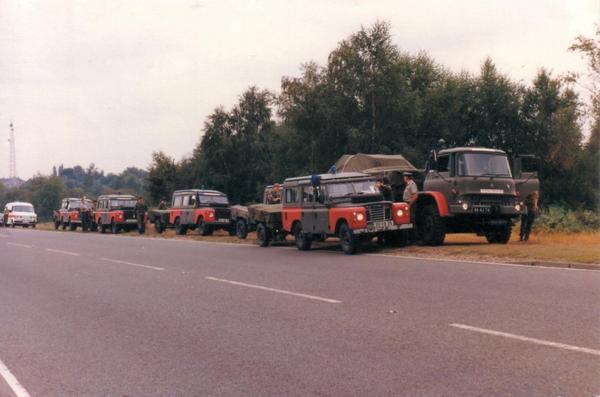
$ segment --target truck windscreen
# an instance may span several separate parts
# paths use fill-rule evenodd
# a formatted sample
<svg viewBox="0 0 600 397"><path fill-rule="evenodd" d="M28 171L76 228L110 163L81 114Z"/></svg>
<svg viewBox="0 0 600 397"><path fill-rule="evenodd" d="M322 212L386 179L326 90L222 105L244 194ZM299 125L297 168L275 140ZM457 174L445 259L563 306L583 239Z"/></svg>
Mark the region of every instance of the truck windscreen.
<svg viewBox="0 0 600 397"><path fill-rule="evenodd" d="M228 203L228 199L226 196L214 195L199 195L199 200L201 204L222 204L227 205Z"/></svg>
<svg viewBox="0 0 600 397"><path fill-rule="evenodd" d="M363 181L340 183L332 183L327 185L327 191L330 198L341 197L356 194L371 194L379 192L375 186L375 180L365 180Z"/></svg>
<svg viewBox="0 0 600 397"><path fill-rule="evenodd" d="M508 177L512 177L507 157L505 155L493 153L463 153L458 156L457 166L458 176L485 176Z"/></svg>

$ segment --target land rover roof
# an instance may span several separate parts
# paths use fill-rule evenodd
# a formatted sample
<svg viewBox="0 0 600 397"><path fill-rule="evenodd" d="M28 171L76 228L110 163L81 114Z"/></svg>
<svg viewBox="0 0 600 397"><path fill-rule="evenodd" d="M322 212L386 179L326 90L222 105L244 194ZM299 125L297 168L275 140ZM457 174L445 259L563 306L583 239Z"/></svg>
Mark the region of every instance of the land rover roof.
<svg viewBox="0 0 600 397"><path fill-rule="evenodd" d="M201 195L223 196L228 196L224 193L219 191L214 190L198 189L185 189L183 190L178 190L173 193L174 194L189 193L197 193Z"/></svg>
<svg viewBox="0 0 600 397"><path fill-rule="evenodd" d="M98 197L99 201L101 199L111 199L124 200L137 199L137 197L133 195L125 195L111 194L109 195L102 195Z"/></svg>
<svg viewBox="0 0 600 397"><path fill-rule="evenodd" d="M438 152L439 156L440 155L452 153L463 152L471 152L488 153L492 153L505 155L507 154L503 151L498 149L494 149L479 147L455 147L457 148L443 149Z"/></svg>
<svg viewBox="0 0 600 397"><path fill-rule="evenodd" d="M370 179L374 179L374 177L370 175L362 173L356 172L344 172L346 173L326 174L319 174L318 176L320 177L321 183L338 182L350 181L359 180ZM288 178L284 181L284 186L303 185L307 185L311 184L312 176L304 176L300 177Z"/></svg>

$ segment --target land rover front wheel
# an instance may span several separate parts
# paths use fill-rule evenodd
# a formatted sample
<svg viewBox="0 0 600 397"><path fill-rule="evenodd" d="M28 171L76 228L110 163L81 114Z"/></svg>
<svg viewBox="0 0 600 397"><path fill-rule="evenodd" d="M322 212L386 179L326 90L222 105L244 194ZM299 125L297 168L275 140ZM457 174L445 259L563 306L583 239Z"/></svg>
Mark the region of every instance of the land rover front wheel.
<svg viewBox="0 0 600 397"><path fill-rule="evenodd" d="M269 231L266 226L262 223L259 223L257 227L257 238L261 247L268 247L270 242L270 235Z"/></svg>
<svg viewBox="0 0 600 397"><path fill-rule="evenodd" d="M307 234L303 232L302 228L302 224L299 222L297 223L296 223L293 229L293 232L297 248L300 250L309 250L312 242L310 238Z"/></svg>
<svg viewBox="0 0 600 397"><path fill-rule="evenodd" d="M248 233L246 221L243 219L239 219L236 223L236 234L239 239L246 239Z"/></svg>
<svg viewBox="0 0 600 397"><path fill-rule="evenodd" d="M69 230L72 231L76 230L77 229L77 225L73 222L70 219L68 225L69 226Z"/></svg>
<svg viewBox="0 0 600 397"><path fill-rule="evenodd" d="M340 227L338 232L341 245L344 254L351 255L355 253L357 249L358 242L356 236L352 232L347 223L343 223Z"/></svg>
<svg viewBox="0 0 600 397"><path fill-rule="evenodd" d="M175 222L175 230L177 235L184 235L187 233L187 229L183 224L182 226L180 218L177 218Z"/></svg>
<svg viewBox="0 0 600 397"><path fill-rule="evenodd" d="M418 231L419 235L424 244L434 246L442 245L445 238L445 225L443 220L440 216L436 205L428 204L422 210L419 218Z"/></svg>
<svg viewBox="0 0 600 397"><path fill-rule="evenodd" d="M203 236L207 236L212 235L212 231L211 226L206 224L203 219L202 217L199 217L197 221L197 229L199 234Z"/></svg>
<svg viewBox="0 0 600 397"><path fill-rule="evenodd" d="M120 232L120 228L118 224L114 220L111 220L111 232L114 234L116 234Z"/></svg>

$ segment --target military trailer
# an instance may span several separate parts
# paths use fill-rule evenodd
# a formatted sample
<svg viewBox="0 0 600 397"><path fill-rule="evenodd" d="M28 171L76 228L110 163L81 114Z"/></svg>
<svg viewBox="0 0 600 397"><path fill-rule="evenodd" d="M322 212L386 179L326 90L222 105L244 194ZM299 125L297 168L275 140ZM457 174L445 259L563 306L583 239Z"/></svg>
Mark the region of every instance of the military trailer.
<svg viewBox="0 0 600 397"><path fill-rule="evenodd" d="M108 228L114 234L118 233L123 230L128 231L137 228L137 219L135 209L137 200L136 196L130 195L113 194L111 195L103 195L98 197L95 211L92 218L98 229L101 233L105 233Z"/></svg>
<svg viewBox="0 0 600 397"><path fill-rule="evenodd" d="M427 245L442 245L447 233L475 233L486 237L489 243L506 244L510 239L513 223L526 210L523 201L529 193L539 189L539 181L536 172L522 172L522 160L532 156L518 156L515 161L515 176L511 171L506 153L501 150L476 147L458 147L432 151L426 167L423 188L419 193L414 208L419 238Z"/></svg>
<svg viewBox="0 0 600 397"><path fill-rule="evenodd" d="M211 235L215 230L222 229L228 231L230 235L235 235L235 230L231 220L231 216L229 203L227 195L221 192L214 190L187 189L175 191L172 197L171 208L163 210L157 209L151 210L149 216L150 223L153 223L157 232L161 233L168 228L174 228L177 235L185 235L188 230L198 230L199 234L204 236Z"/></svg>
<svg viewBox="0 0 600 397"><path fill-rule="evenodd" d="M257 224L257 236L262 246L267 246L271 238L293 234L298 250L309 250L312 242L324 240L330 237L339 237L343 252L347 254L355 254L361 241L369 241L376 236L385 236L386 240L400 244L403 240L403 233L411 228L409 209L407 203L396 203L384 200L382 194L375 186L375 178L363 173L350 172L345 173L313 175L286 179L283 185L283 201L281 205L270 205L257 208L257 214L251 217Z"/></svg>
<svg viewBox="0 0 600 397"><path fill-rule="evenodd" d="M231 215L232 223L234 224L237 237L245 240L249 232L255 231L258 224L254 215L258 212L265 210L265 205L271 204L269 199L271 195L274 185L269 185L264 188L262 203L257 204L253 204L249 206L237 205L231 206ZM252 212L253 216L250 218L250 208L253 208Z"/></svg>

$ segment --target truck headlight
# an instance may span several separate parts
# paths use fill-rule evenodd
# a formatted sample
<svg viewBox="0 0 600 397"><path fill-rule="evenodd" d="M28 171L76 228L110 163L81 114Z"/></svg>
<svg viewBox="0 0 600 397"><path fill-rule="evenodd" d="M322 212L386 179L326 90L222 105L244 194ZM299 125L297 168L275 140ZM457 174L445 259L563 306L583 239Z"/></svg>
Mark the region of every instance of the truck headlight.
<svg viewBox="0 0 600 397"><path fill-rule="evenodd" d="M469 209L469 204L467 202L463 202L462 205L462 209L466 211L467 210Z"/></svg>
<svg viewBox="0 0 600 397"><path fill-rule="evenodd" d="M521 211L521 205L517 203L514 207L516 211Z"/></svg>
<svg viewBox="0 0 600 397"><path fill-rule="evenodd" d="M398 209L396 213L397 217L401 217L405 214L404 213L402 209Z"/></svg>
<svg viewBox="0 0 600 397"><path fill-rule="evenodd" d="M360 222L364 220L364 214L362 213L356 213L355 216L356 220Z"/></svg>

